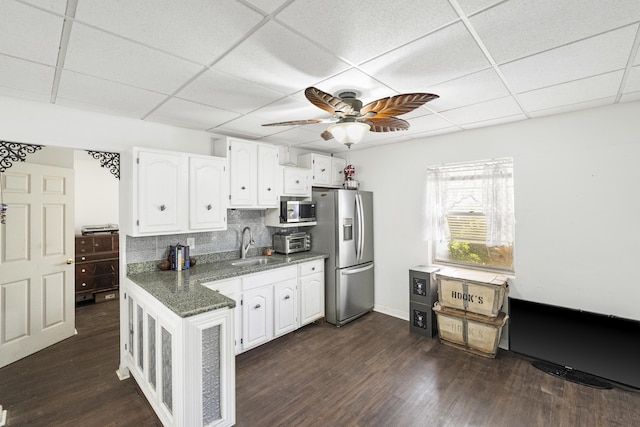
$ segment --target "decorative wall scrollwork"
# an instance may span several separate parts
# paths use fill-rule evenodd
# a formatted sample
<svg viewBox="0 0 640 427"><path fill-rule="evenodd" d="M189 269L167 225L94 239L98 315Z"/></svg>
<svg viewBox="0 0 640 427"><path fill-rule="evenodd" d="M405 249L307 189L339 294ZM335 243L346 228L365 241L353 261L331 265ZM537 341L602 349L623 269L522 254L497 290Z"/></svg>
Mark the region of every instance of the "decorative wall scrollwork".
<svg viewBox="0 0 640 427"><path fill-rule="evenodd" d="M114 175L118 179L120 179L120 154L118 153L109 152L91 151L87 150L87 153L95 159L99 160L101 167L109 169L110 173Z"/></svg>
<svg viewBox="0 0 640 427"><path fill-rule="evenodd" d="M0 172L4 172L11 167L13 163L19 161L24 162L27 154L32 154L44 147L43 145L27 144L5 141L0 141Z"/></svg>

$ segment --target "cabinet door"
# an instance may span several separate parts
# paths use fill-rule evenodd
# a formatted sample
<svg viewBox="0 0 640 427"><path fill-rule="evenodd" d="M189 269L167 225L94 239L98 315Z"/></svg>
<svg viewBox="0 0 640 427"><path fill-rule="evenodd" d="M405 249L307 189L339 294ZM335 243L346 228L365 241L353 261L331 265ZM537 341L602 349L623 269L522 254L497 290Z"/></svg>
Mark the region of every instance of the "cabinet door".
<svg viewBox="0 0 640 427"><path fill-rule="evenodd" d="M309 183L309 169L292 167L283 167L283 195L292 196L310 196L311 193Z"/></svg>
<svg viewBox="0 0 640 427"><path fill-rule="evenodd" d="M233 279L221 280L207 283L203 283L203 286L218 292L236 301L236 307L233 309L234 313L234 332L235 354L238 354L242 352L242 347L241 343L242 335L242 309L240 303L242 296L240 292L241 284L241 279L237 278L231 278Z"/></svg>
<svg viewBox="0 0 640 427"><path fill-rule="evenodd" d="M276 207L278 203L277 181L278 173L278 150L277 146L258 145L257 149L258 157L257 193L257 204L262 207Z"/></svg>
<svg viewBox="0 0 640 427"><path fill-rule="evenodd" d="M331 161L331 157L318 155L313 155L313 181L314 185L331 185L332 181L331 170L332 166Z"/></svg>
<svg viewBox="0 0 640 427"><path fill-rule="evenodd" d="M273 337L273 286L266 286L245 292L243 298L243 341L242 346L244 350L263 343L269 340Z"/></svg>
<svg viewBox="0 0 640 427"><path fill-rule="evenodd" d="M307 324L320 318L324 317L324 308L325 304L324 297L324 272L320 272L300 277L300 326Z"/></svg>
<svg viewBox="0 0 640 427"><path fill-rule="evenodd" d="M255 205L257 194L256 190L257 174L257 151L255 143L238 140L232 140L230 143L230 206L250 206Z"/></svg>
<svg viewBox="0 0 640 427"><path fill-rule="evenodd" d="M139 151L138 156L139 161L138 168L138 232L145 233L175 231L180 231L182 227L182 216L186 208L181 195L187 193L184 187L182 160L181 156L173 154Z"/></svg>
<svg viewBox="0 0 640 427"><path fill-rule="evenodd" d="M279 336L297 329L297 303L296 280L291 279L274 285L274 336Z"/></svg>
<svg viewBox="0 0 640 427"><path fill-rule="evenodd" d="M189 157L189 228L196 230L202 229L215 230L226 229L227 183L226 158L217 158Z"/></svg>
<svg viewBox="0 0 640 427"><path fill-rule="evenodd" d="M346 166L346 160L339 158L331 158L332 166L332 186L342 187L345 180L344 177L344 170Z"/></svg>

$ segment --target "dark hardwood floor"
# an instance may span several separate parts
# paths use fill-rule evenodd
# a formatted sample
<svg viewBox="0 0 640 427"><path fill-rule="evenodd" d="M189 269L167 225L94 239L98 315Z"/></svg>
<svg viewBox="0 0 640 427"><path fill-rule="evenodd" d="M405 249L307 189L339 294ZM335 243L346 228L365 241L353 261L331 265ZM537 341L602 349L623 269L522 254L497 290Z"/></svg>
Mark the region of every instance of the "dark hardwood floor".
<svg viewBox="0 0 640 427"><path fill-rule="evenodd" d="M314 324L237 356L237 426L582 426L635 426L640 421L640 393L620 389L600 390L568 382L543 373L519 356L500 350L496 359L485 359L440 344L437 340L409 334L407 322L378 313L372 313L341 328L326 324ZM155 426L160 424L131 379L119 381L115 374L118 364L118 303L110 302L77 308L77 335L0 370L0 403L8 412L7 426Z"/></svg>

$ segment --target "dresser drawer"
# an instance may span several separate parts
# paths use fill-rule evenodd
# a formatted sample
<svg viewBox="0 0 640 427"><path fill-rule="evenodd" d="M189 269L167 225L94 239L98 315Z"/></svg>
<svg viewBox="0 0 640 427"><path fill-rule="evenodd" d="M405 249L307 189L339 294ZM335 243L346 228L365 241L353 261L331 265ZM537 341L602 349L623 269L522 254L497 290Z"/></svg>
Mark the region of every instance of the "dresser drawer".
<svg viewBox="0 0 640 427"><path fill-rule="evenodd" d="M324 259L319 259L321 260L317 260L299 264L299 276L303 276L324 271Z"/></svg>

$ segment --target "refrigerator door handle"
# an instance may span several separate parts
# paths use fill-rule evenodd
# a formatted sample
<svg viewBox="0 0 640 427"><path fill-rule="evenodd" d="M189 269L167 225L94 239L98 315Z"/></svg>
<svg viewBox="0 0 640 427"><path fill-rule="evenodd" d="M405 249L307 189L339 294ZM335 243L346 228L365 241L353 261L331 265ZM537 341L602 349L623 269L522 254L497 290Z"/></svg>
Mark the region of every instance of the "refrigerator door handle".
<svg viewBox="0 0 640 427"><path fill-rule="evenodd" d="M359 246L359 261L362 261L364 255L365 227L364 209L361 195L357 193L357 197L359 201L359 216L358 218L359 236L358 242Z"/></svg>
<svg viewBox="0 0 640 427"><path fill-rule="evenodd" d="M359 194L355 194L355 205L356 227L356 233L357 233L355 245L356 257L356 261L359 262L361 258L361 247L360 243L361 239L361 231L360 227L361 221L361 215Z"/></svg>
<svg viewBox="0 0 640 427"><path fill-rule="evenodd" d="M348 275L360 273L371 269L375 266L371 263L370 265L363 267L355 269L341 270L341 274L344 275Z"/></svg>

